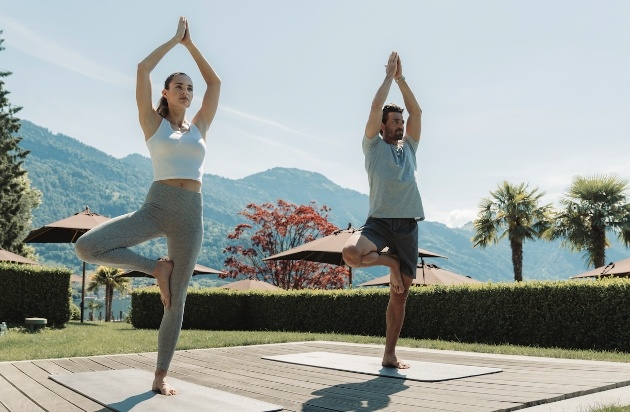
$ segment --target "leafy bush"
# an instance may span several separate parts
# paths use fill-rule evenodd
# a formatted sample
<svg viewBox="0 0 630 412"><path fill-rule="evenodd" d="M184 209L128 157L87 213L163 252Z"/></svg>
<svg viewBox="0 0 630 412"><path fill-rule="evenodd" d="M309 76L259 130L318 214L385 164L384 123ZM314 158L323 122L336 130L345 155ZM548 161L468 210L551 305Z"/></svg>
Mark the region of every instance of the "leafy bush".
<svg viewBox="0 0 630 412"><path fill-rule="evenodd" d="M0 263L0 320L23 324L25 317L39 317L46 318L49 326L62 326L71 318L70 302L71 296L70 280L71 272L67 269L25 265Z"/></svg>
<svg viewBox="0 0 630 412"><path fill-rule="evenodd" d="M74 320L80 320L81 318L81 312L80 307L75 304L71 302L70 304L71 318L69 319Z"/></svg>
<svg viewBox="0 0 630 412"><path fill-rule="evenodd" d="M438 339L473 343L506 344L574 349L614 350L630 352L630 279L613 279L599 281L527 282L494 284L490 283L477 286L452 286L415 287L410 291L401 338ZM215 330L261 330L324 333L328 332L380 336L385 335L385 313L389 297L389 289L320 291L308 290L281 292L237 292L221 289L210 288L203 290L189 290L183 328ZM159 328L162 313L159 292L154 288L132 293L131 323L136 327Z"/></svg>

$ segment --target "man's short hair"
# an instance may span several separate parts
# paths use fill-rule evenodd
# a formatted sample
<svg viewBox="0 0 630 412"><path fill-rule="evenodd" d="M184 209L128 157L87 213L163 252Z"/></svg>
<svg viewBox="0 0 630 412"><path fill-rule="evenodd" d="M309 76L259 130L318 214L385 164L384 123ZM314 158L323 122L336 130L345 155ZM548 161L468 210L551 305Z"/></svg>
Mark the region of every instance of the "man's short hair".
<svg viewBox="0 0 630 412"><path fill-rule="evenodd" d="M388 119L388 114L392 112L401 113L401 114L404 112L404 108L392 103L388 104L383 107L382 118L382 123L386 123Z"/></svg>
<svg viewBox="0 0 630 412"><path fill-rule="evenodd" d="M382 122L383 124L387 123L388 118L388 114L392 112L401 113L401 115L404 111L404 108L392 103L388 103L390 104L386 104L383 108L382 117Z"/></svg>

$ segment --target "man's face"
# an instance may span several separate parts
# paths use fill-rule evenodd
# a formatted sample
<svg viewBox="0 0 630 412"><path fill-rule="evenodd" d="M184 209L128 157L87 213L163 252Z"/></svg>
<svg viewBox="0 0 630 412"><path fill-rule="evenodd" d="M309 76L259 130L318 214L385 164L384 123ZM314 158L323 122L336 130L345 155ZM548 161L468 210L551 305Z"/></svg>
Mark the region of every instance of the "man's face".
<svg viewBox="0 0 630 412"><path fill-rule="evenodd" d="M388 113L387 122L382 125L382 129L383 137L385 141L398 141L403 139L404 133L404 121L402 113L391 112Z"/></svg>

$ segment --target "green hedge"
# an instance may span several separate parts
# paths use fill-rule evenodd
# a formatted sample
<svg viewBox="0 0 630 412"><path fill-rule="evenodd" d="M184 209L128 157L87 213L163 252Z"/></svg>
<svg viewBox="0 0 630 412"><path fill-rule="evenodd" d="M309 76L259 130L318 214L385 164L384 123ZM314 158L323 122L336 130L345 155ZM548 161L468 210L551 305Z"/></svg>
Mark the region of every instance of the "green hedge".
<svg viewBox="0 0 630 412"><path fill-rule="evenodd" d="M26 317L39 317L46 318L49 326L62 326L71 318L71 310L70 306L71 296L70 277L72 272L67 269L14 264L0 263L0 321L23 324Z"/></svg>
<svg viewBox="0 0 630 412"><path fill-rule="evenodd" d="M474 343L507 344L578 349L615 350L630 352L630 280L615 279L599 281L527 282L468 286L430 287L412 288L407 304L406 319L400 336L422 339L439 339ZM329 332L381 336L385 334L385 313L389 296L388 289L328 291L236 292L212 288L203 290L191 290L188 295L183 327L210 330L255 330ZM138 328L159 328L162 312L159 294L155 288L132 293L131 322Z"/></svg>
<svg viewBox="0 0 630 412"><path fill-rule="evenodd" d="M440 339L493 344L510 344L562 348L630 351L630 281L622 279L600 281L550 282L526 282L515 284L489 284L474 288L454 287L428 288L414 295L408 302L408 310L402 336L419 338ZM414 316L425 312L426 316Z"/></svg>

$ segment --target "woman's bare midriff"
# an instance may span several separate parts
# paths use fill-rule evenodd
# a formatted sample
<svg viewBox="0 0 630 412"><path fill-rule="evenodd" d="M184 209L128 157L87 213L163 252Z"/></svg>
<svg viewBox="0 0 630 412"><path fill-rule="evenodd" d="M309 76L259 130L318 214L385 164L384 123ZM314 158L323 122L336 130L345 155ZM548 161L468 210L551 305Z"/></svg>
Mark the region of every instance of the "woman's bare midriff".
<svg viewBox="0 0 630 412"><path fill-rule="evenodd" d="M159 182L170 186L177 187L190 191L197 192L201 192L201 182L195 180L189 179L166 179L164 180L160 180Z"/></svg>

